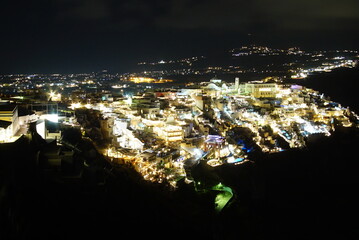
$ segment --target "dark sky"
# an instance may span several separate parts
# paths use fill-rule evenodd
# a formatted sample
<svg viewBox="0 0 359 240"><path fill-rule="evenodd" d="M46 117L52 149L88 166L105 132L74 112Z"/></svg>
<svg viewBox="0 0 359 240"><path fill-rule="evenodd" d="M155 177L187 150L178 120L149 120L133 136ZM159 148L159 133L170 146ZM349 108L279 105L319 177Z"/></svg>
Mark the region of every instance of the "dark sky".
<svg viewBox="0 0 359 240"><path fill-rule="evenodd" d="M305 49L322 48L332 49L359 49L359 0L353 0L202 0L37 0L29 1L6 0L1 2L0 9L1 42L0 49L0 73L83 72L97 71L105 68L115 72L130 71L133 64L145 60L155 60L198 55L205 55L209 51L218 51L228 49L250 43L264 44L274 47L282 47L299 46Z"/></svg>

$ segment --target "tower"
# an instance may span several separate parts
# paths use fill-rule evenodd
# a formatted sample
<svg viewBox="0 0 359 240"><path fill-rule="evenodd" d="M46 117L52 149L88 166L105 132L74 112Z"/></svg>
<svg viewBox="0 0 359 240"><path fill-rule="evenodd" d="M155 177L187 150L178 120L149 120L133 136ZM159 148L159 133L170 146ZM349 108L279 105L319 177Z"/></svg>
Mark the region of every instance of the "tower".
<svg viewBox="0 0 359 240"><path fill-rule="evenodd" d="M237 76L235 79L235 90L238 91L239 87L239 79Z"/></svg>

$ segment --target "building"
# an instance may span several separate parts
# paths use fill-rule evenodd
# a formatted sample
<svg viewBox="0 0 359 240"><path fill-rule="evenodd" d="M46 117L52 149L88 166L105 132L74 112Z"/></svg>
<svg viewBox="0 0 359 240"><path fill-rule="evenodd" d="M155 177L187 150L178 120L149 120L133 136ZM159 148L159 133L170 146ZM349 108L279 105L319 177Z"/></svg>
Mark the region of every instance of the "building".
<svg viewBox="0 0 359 240"><path fill-rule="evenodd" d="M17 132L20 128L18 113L18 109L17 105L13 104L3 104L5 105L0 105L0 142L6 142L11 141L11 139Z"/></svg>
<svg viewBox="0 0 359 240"><path fill-rule="evenodd" d="M106 139L110 139L112 136L114 124L114 120L116 120L112 117L108 117L110 118L101 119L99 120L100 124L100 126L101 132L105 140Z"/></svg>
<svg viewBox="0 0 359 240"><path fill-rule="evenodd" d="M256 98L274 98L277 96L279 89L277 84L273 83L244 83L246 84L242 85L241 86L240 92L243 94L252 96Z"/></svg>
<svg viewBox="0 0 359 240"><path fill-rule="evenodd" d="M118 147L127 148L129 148L135 150L143 150L144 144L141 140L134 132L129 129L124 129L123 128L122 135L117 137L117 139Z"/></svg>
<svg viewBox="0 0 359 240"><path fill-rule="evenodd" d="M239 79L237 76L235 79L235 91L238 91L239 87Z"/></svg>
<svg viewBox="0 0 359 240"><path fill-rule="evenodd" d="M184 136L184 133L181 126L166 124L165 126L161 127L154 127L153 130L158 136L160 138L164 140L168 143L180 141L182 141Z"/></svg>
<svg viewBox="0 0 359 240"><path fill-rule="evenodd" d="M0 120L0 143L5 142L9 142L12 136L12 123L8 121Z"/></svg>
<svg viewBox="0 0 359 240"><path fill-rule="evenodd" d="M210 80L211 83L220 84L222 83L222 80L215 77L211 79Z"/></svg>
<svg viewBox="0 0 359 240"><path fill-rule="evenodd" d="M59 124L45 119L40 119L36 121L36 130L40 136L44 139L51 140L57 140L61 138L61 132L59 126Z"/></svg>

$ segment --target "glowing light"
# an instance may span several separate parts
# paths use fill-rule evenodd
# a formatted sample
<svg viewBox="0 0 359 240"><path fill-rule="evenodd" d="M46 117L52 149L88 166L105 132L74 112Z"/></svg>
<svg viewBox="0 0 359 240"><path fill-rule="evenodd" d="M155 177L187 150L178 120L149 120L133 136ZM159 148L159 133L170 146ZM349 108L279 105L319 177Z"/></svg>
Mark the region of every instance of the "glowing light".
<svg viewBox="0 0 359 240"><path fill-rule="evenodd" d="M219 166L223 164L220 160L214 159L210 159L212 160L208 160L207 163L209 165L213 167L215 167Z"/></svg>
<svg viewBox="0 0 359 240"><path fill-rule="evenodd" d="M243 158L238 158L230 157L227 159L227 163L236 163L241 162L245 159Z"/></svg>
<svg viewBox="0 0 359 240"><path fill-rule="evenodd" d="M317 129L314 128L311 124L307 123L304 125L304 130L311 134L318 132Z"/></svg>
<svg viewBox="0 0 359 240"><path fill-rule="evenodd" d="M129 79L131 82L138 83L160 83L173 82L173 80L167 79L157 79L145 77L132 77Z"/></svg>
<svg viewBox="0 0 359 240"><path fill-rule="evenodd" d="M59 119L58 115L56 114L43 114L45 115L41 115L40 119L45 119L52 122L57 123L58 123Z"/></svg>
<svg viewBox="0 0 359 240"><path fill-rule="evenodd" d="M272 89L270 88L259 88L259 91L264 92L272 91Z"/></svg>
<svg viewBox="0 0 359 240"><path fill-rule="evenodd" d="M74 109L79 108L83 107L82 106L82 104L80 103L72 103L70 107L70 108L74 110Z"/></svg>
<svg viewBox="0 0 359 240"><path fill-rule="evenodd" d="M220 191L220 193L218 193L215 199L215 208L216 212L219 212L226 206L233 196L233 192L231 188L226 186L221 183L219 183L211 188L211 190Z"/></svg>
<svg viewBox="0 0 359 240"><path fill-rule="evenodd" d="M50 91L49 96L49 100L54 101L61 101L61 95L60 93L56 93L52 91Z"/></svg>

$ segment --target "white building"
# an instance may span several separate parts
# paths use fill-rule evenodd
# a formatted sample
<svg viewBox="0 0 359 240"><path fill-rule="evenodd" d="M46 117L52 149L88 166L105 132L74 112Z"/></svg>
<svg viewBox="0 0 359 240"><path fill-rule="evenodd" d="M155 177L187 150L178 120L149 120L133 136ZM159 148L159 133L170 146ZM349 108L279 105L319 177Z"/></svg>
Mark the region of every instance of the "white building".
<svg viewBox="0 0 359 240"><path fill-rule="evenodd" d="M6 142L11 141L11 138L15 136L20 127L19 123L18 110L17 105L11 104L7 104L3 105L0 105L0 142Z"/></svg>
<svg viewBox="0 0 359 240"><path fill-rule="evenodd" d="M184 133L181 126L166 124L165 126L161 127L154 127L153 130L159 137L159 138L163 139L167 142L169 143L171 142L182 141L184 136Z"/></svg>
<svg viewBox="0 0 359 240"><path fill-rule="evenodd" d="M143 150L144 144L141 140L136 137L132 131L128 129L124 129L123 131L123 135L117 138L117 142L118 142L120 147L133 149L136 150Z"/></svg>
<svg viewBox="0 0 359 240"><path fill-rule="evenodd" d="M122 135L124 130L127 129L128 124L128 120L126 119L122 119L116 118L115 120L114 118L113 129L113 135L116 136Z"/></svg>
<svg viewBox="0 0 359 240"><path fill-rule="evenodd" d="M277 84L273 83L246 83L243 85L241 85L240 92L243 94L252 96L256 98L275 98L278 93L279 89Z"/></svg>
<svg viewBox="0 0 359 240"><path fill-rule="evenodd" d="M234 84L235 91L238 91L239 87L239 79L237 76L235 79L235 86Z"/></svg>

